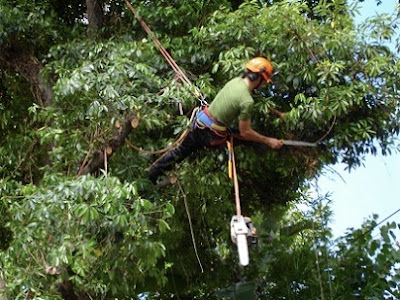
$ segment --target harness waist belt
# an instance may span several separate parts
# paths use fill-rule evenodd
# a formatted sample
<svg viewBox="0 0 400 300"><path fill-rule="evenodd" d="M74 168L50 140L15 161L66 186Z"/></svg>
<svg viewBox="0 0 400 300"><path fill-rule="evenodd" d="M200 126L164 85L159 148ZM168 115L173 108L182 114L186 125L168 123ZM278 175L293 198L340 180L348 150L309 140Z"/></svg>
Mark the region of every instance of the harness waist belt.
<svg viewBox="0 0 400 300"><path fill-rule="evenodd" d="M214 129L218 131L222 131L223 132L227 130L227 128L223 123L219 122L211 117L208 111L207 107L204 108L204 109L198 112L196 118L196 122L201 126L206 126L206 127Z"/></svg>

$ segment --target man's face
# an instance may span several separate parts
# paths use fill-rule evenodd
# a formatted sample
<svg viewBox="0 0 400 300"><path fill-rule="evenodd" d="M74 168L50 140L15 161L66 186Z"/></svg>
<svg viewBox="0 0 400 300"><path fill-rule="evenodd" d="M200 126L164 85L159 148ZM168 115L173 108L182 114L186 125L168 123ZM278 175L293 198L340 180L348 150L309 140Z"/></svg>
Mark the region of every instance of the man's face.
<svg viewBox="0 0 400 300"><path fill-rule="evenodd" d="M261 75L258 83L255 87L252 92L257 94L258 93L261 91L262 87L266 85L267 82Z"/></svg>
<svg viewBox="0 0 400 300"><path fill-rule="evenodd" d="M259 87L264 87L267 83L267 81L262 77L261 83L260 83Z"/></svg>
<svg viewBox="0 0 400 300"><path fill-rule="evenodd" d="M267 81L261 76L260 77L260 81L256 87L256 88L254 89L259 90L266 85Z"/></svg>

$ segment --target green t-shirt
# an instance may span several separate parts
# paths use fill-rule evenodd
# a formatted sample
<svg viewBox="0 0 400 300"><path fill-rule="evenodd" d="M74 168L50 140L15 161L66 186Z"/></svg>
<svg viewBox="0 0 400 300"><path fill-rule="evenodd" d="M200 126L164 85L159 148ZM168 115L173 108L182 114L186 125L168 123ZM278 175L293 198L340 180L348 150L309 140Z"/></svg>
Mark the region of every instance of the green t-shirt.
<svg viewBox="0 0 400 300"><path fill-rule="evenodd" d="M243 78L237 77L229 81L219 92L208 108L209 112L213 118L221 122L227 126L230 126L236 119L243 120L250 120L254 101L251 95L250 91Z"/></svg>

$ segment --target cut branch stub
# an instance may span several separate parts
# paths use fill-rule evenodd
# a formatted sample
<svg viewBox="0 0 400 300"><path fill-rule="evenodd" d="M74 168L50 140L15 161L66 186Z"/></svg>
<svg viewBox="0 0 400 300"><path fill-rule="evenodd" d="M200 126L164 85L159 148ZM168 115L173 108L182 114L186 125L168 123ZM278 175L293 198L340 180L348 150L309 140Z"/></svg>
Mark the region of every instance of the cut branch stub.
<svg viewBox="0 0 400 300"><path fill-rule="evenodd" d="M139 123L139 119L135 117L131 120L131 126L134 130L135 129L138 127Z"/></svg>
<svg viewBox="0 0 400 300"><path fill-rule="evenodd" d="M109 157L120 147L124 144L127 137L132 131L133 128L132 123L135 123L134 120L138 120L133 113L125 117L124 121L120 123L120 129L115 125L117 128L114 133L114 134L105 144L101 149L94 151L92 157L88 163L83 169L80 174L83 175L87 174L91 174L95 172L100 168L104 166L104 149Z"/></svg>
<svg viewBox="0 0 400 300"><path fill-rule="evenodd" d="M109 145L108 147L107 145L106 150L107 155L111 155L113 151L113 150Z"/></svg>

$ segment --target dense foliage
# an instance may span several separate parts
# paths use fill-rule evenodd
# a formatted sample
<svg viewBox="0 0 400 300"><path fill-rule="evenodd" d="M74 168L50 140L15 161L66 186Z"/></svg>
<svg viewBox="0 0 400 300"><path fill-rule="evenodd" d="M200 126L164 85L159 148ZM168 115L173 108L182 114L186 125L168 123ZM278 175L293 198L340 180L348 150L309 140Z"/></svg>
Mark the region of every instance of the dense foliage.
<svg viewBox="0 0 400 300"><path fill-rule="evenodd" d="M347 163L350 168L360 165L366 153L389 153L396 147L395 140L399 132L399 59L387 45L395 42L396 16L378 16L357 27L352 18L358 5L344 1L131 1L135 7L196 86L211 100L228 79L242 74L244 62L253 56L261 54L271 59L279 73L274 84L256 95L253 128L266 135L280 138L322 142L316 149L285 147L278 151L271 151L259 145L239 145L235 147L244 213L253 217L261 242L251 253L251 265L245 268L238 267L235 246L229 241L229 221L234 212L232 186L226 175L226 155L224 150L199 152L176 168L177 184L158 190L146 179L146 169L155 158L132 150L124 143L125 137L139 147L150 150L160 149L173 142L188 125L188 116L197 102L192 89L174 80L174 73L123 1L87 0L85 6L79 1L0 1L0 290L6 299L101 299L139 297L197 299L223 297L236 297L264 299L333 299L398 297L400 247L395 240L399 224L386 224L380 227L380 238L373 235L377 216L334 242L328 224L331 212L321 199L310 204L311 211L300 213L294 204L311 199L308 192L309 179L317 178L324 166L340 161ZM191 236L184 200L188 205L194 232ZM192 245L193 236L197 242L198 260ZM185 115L179 114L181 104Z"/></svg>

